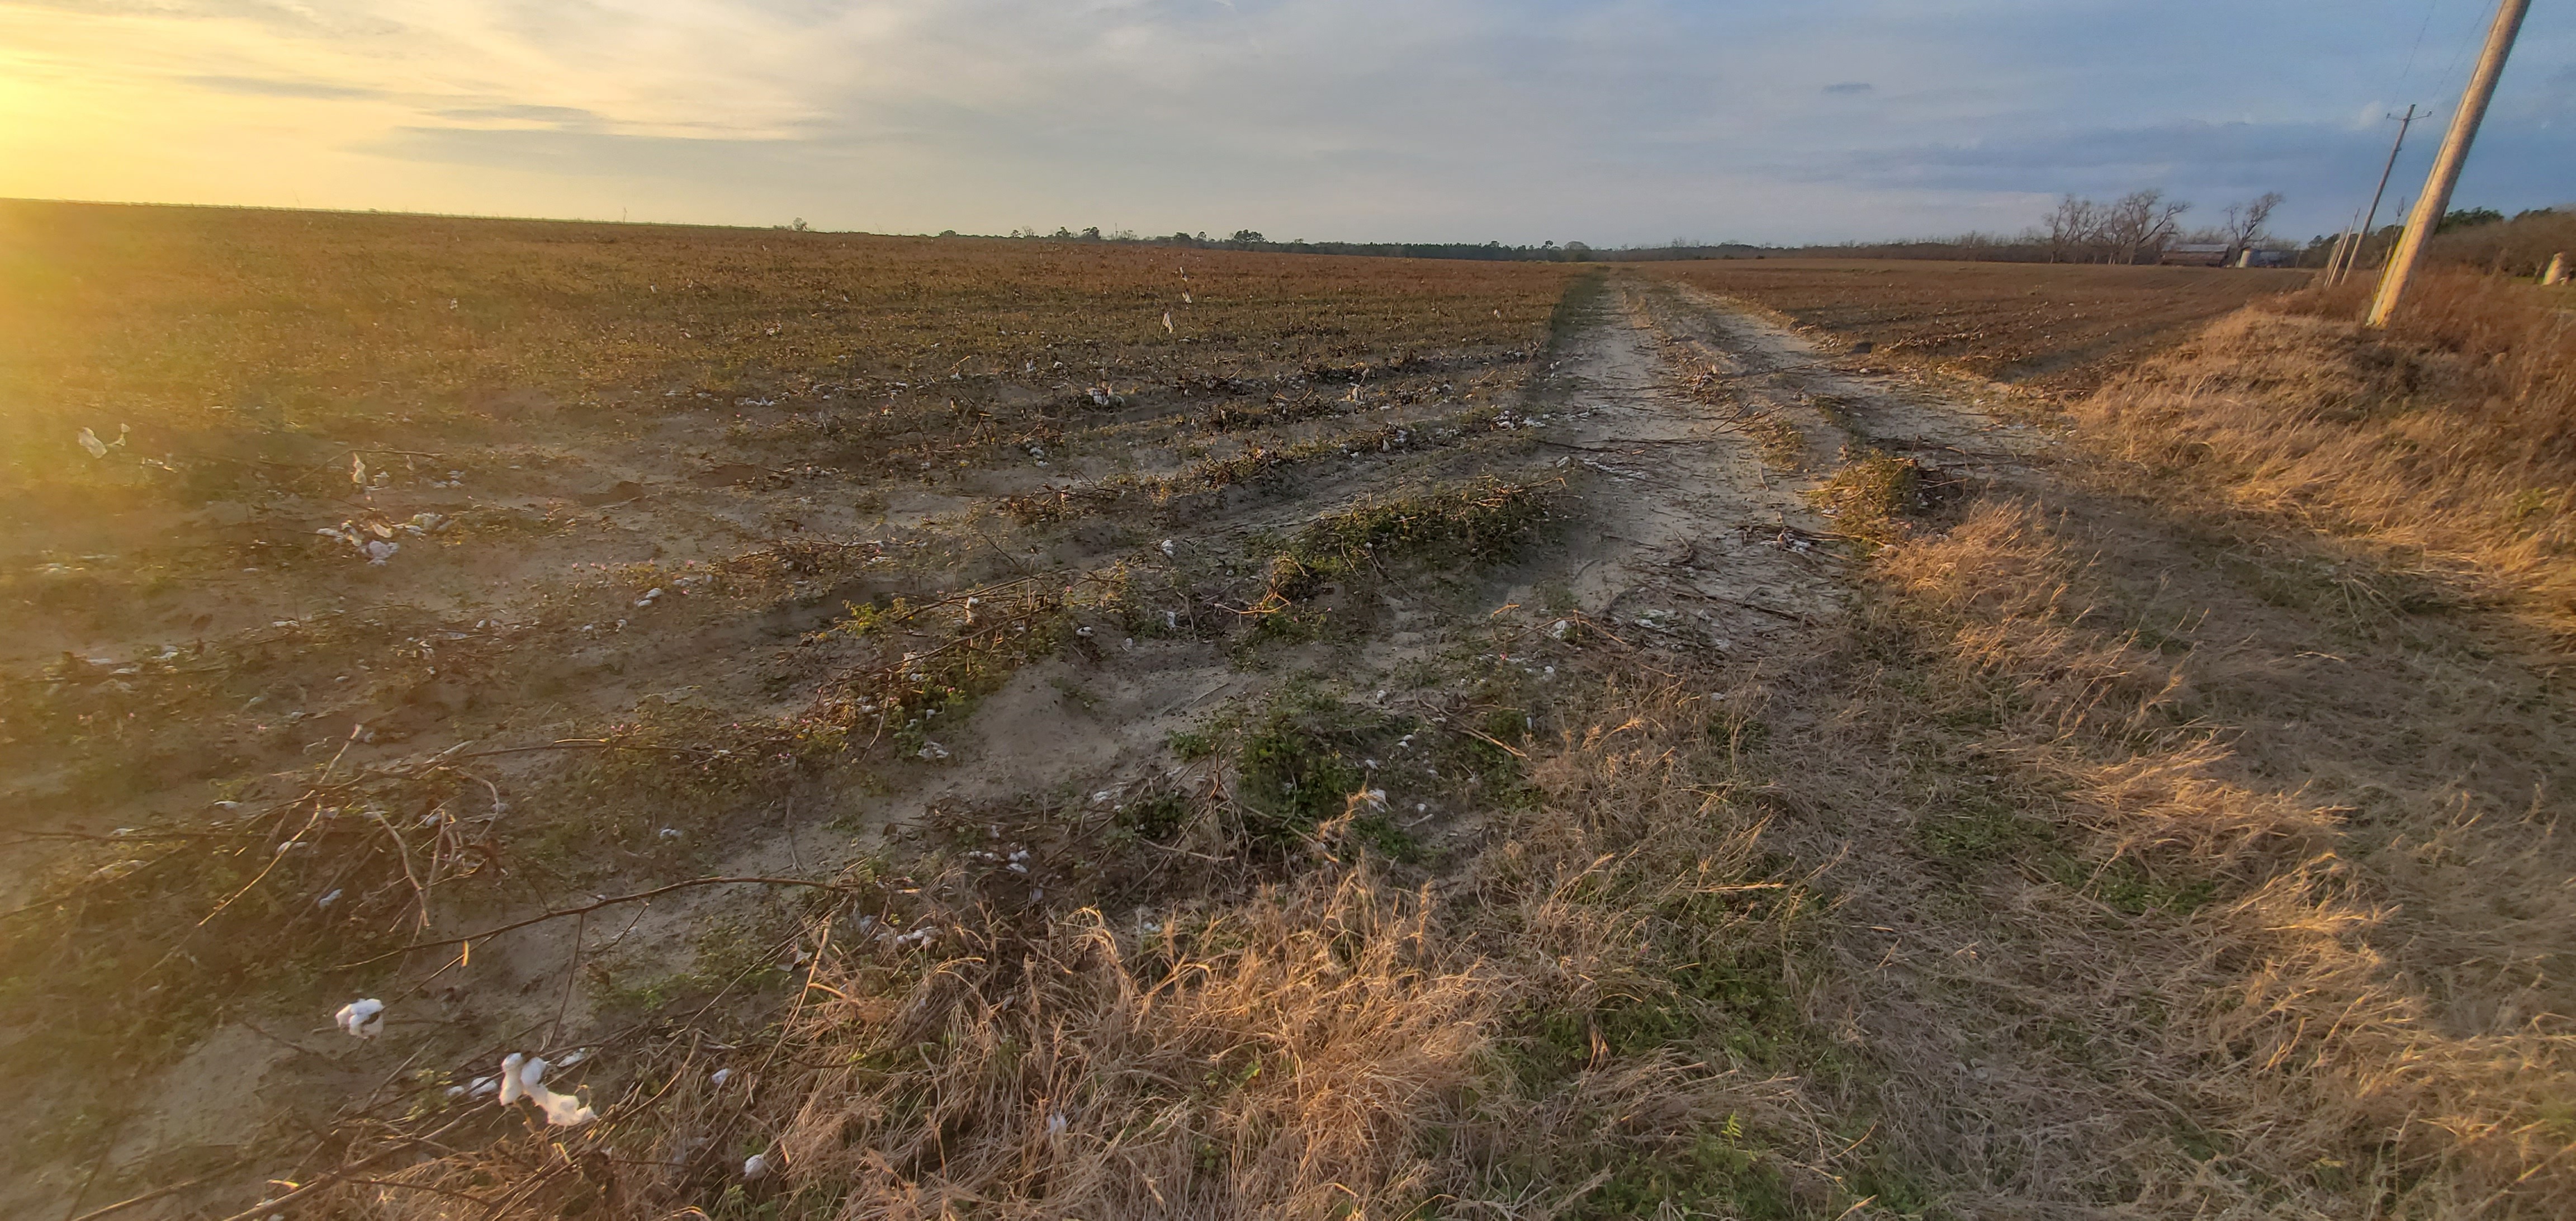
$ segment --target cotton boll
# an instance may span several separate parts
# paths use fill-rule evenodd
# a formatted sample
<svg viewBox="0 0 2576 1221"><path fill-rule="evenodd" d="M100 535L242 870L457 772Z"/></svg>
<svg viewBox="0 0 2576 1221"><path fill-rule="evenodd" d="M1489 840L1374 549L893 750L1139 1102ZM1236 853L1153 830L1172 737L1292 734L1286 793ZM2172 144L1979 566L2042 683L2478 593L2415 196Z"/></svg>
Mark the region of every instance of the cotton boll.
<svg viewBox="0 0 2576 1221"><path fill-rule="evenodd" d="M746 1159L742 1168L743 1178L747 1181L756 1181L765 1178L771 1168L764 1154L755 1154Z"/></svg>
<svg viewBox="0 0 2576 1221"><path fill-rule="evenodd" d="M532 1093L531 1098L536 1101L550 1126L575 1127L594 1121L597 1117L594 1109L580 1104L576 1095L548 1092Z"/></svg>
<svg viewBox="0 0 2576 1221"><path fill-rule="evenodd" d="M507 1106L518 1100L525 1091L521 1073L526 1059L523 1054L514 1052L505 1057L501 1069L498 1101L500 1105ZM542 1073L542 1061L538 1069Z"/></svg>
<svg viewBox="0 0 2576 1221"><path fill-rule="evenodd" d="M732 1075L730 1068L720 1068L713 1071L709 1078L711 1085L720 1089L728 1083Z"/></svg>
<svg viewBox="0 0 2576 1221"><path fill-rule="evenodd" d="M371 1039L381 1034L385 1005L380 999L368 998L353 1001L337 1010L334 1015L335 1024L345 1033L353 1037Z"/></svg>
<svg viewBox="0 0 2576 1221"><path fill-rule="evenodd" d="M516 1052L505 1058L500 1102L506 1106L523 1096L536 1105L550 1126L578 1126L597 1119L593 1108L581 1105L576 1095L554 1092L542 1083L549 1066L543 1058L528 1058Z"/></svg>

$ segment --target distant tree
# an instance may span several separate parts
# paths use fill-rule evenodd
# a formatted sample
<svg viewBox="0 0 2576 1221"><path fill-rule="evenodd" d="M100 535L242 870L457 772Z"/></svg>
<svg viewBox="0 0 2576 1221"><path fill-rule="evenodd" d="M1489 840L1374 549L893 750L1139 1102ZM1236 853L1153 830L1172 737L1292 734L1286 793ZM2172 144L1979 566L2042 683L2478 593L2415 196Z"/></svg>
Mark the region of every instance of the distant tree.
<svg viewBox="0 0 2576 1221"><path fill-rule="evenodd" d="M1066 227L1061 226L1051 235L1054 240L1073 240L1076 235Z"/></svg>
<svg viewBox="0 0 2576 1221"><path fill-rule="evenodd" d="M2500 211L2490 208L2455 209L2447 213L2437 225L2436 233L2445 233L2504 221L2505 217Z"/></svg>
<svg viewBox="0 0 2576 1221"><path fill-rule="evenodd" d="M810 230L807 221L803 218L799 217L794 219L789 227L794 231L799 232L806 232Z"/></svg>
<svg viewBox="0 0 2576 1221"><path fill-rule="evenodd" d="M1080 240L1094 242L1102 240L1101 230L1096 226L1088 226L1080 233Z"/></svg>
<svg viewBox="0 0 2576 1221"><path fill-rule="evenodd" d="M1237 231L1230 236L1229 241L1237 244L1252 245L1265 243L1266 239L1261 232L1247 229Z"/></svg>
<svg viewBox="0 0 2576 1221"><path fill-rule="evenodd" d="M2051 262L2068 262L2089 259L2092 251L2100 242L2102 225L2101 206L2089 199L2069 194L2063 196L2045 222Z"/></svg>
<svg viewBox="0 0 2576 1221"><path fill-rule="evenodd" d="M2249 201L2229 205L2225 210L2226 219L2225 238L2232 252L2251 248L2264 238L2267 221L2284 198L2279 192L2268 192Z"/></svg>
<svg viewBox="0 0 2576 1221"><path fill-rule="evenodd" d="M2166 200L2160 190L2146 189L2125 195L2104 208L2100 235L2113 260L2124 264L2137 263L2143 255L2160 253L2179 233L2179 217L2192 206L2187 202Z"/></svg>

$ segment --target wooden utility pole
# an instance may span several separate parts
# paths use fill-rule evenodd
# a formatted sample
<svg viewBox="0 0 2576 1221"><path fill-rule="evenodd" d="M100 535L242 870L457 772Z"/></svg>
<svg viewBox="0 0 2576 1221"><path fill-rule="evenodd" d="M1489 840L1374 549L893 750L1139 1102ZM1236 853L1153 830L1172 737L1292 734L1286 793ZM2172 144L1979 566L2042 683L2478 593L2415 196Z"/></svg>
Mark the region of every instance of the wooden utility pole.
<svg viewBox="0 0 2576 1221"><path fill-rule="evenodd" d="M2347 258L2357 247L2359 236L2358 227L2362 220L2357 212L2350 226L2339 234L2330 251L2329 263L2324 276L2325 283L2330 286L2340 282Z"/></svg>
<svg viewBox="0 0 2576 1221"><path fill-rule="evenodd" d="M2418 107L2411 102L2404 116L2390 116L2399 118L2400 126L2371 201L2359 235L2354 244L2353 256L2343 269L2346 274L2357 261L2361 245L2367 242L2375 224L2376 212L2384 197L2385 190L2414 118L2418 117ZM2340 283L2345 274L2337 274L2329 283Z"/></svg>
<svg viewBox="0 0 2576 1221"><path fill-rule="evenodd" d="M2365 324L2374 327L2385 327L2395 310L2424 245L2443 218L2458 177L2526 13L2530 0L2500 0L2482 56L2469 82L2398 247L2385 270Z"/></svg>

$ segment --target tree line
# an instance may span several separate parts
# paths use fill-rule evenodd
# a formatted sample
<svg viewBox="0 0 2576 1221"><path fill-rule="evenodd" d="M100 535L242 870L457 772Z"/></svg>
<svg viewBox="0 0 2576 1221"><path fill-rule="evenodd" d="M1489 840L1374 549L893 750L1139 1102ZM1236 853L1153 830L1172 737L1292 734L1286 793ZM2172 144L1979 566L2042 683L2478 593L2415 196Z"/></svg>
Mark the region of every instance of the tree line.
<svg viewBox="0 0 2576 1221"><path fill-rule="evenodd" d="M2065 194L2034 235L2043 235L2050 262L2134 263L2155 261L2173 246L2188 244L2222 247L2226 260L2265 241L2268 220L2284 199L2278 192L2267 192L2252 199L2226 206L2223 223L2196 231L2185 231L2180 219L2193 208L2190 202L2170 199L2159 189L2141 189L2106 202Z"/></svg>

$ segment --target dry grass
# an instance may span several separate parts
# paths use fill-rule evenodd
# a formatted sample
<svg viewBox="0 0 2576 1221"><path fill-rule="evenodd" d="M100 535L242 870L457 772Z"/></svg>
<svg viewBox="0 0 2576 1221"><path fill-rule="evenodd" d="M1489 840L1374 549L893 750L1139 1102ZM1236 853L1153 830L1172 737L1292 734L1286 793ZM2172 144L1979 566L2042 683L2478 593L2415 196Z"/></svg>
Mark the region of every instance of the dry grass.
<svg viewBox="0 0 2576 1221"><path fill-rule="evenodd" d="M1533 772L1546 800L1467 870L1470 887L1408 890L1365 861L1336 865L1206 909L1075 913L1022 944L966 918L932 964L855 960L827 975L834 989L804 1034L829 1062L781 1140L793 1180L839 1196L830 1216L1407 1216L1435 1203L1447 1216L1615 1215L1593 1196L1669 1179L1656 1194L1758 1201L1834 1190L1813 1164L1825 1151L1792 1086L1756 1065L1603 1034L1617 1011L1676 998L1672 978L1715 945L1781 936L1778 883L1760 879L1754 828L1693 792L1690 770L1712 766L1691 696L1656 690L1548 752ZM1583 1032L1574 1067L1533 1025Z"/></svg>
<svg viewBox="0 0 2576 1221"><path fill-rule="evenodd" d="M2185 477L2242 509L2278 516L2299 528L2363 539L2372 547L2479 586L2508 588L2561 627L2576 613L2576 507L2567 490L2576 480L2576 326L2548 296L2525 285L2455 273L2424 276L2387 336L2370 335L2351 322L2361 303L2361 286L2288 298L2275 307L2233 316L2182 349L2121 378L2077 413L2124 456Z"/></svg>
<svg viewBox="0 0 2576 1221"><path fill-rule="evenodd" d="M2439 235L2428 249L2431 258L2466 270L2538 279L2556 254L2576 254L2576 207L2562 206L2551 210Z"/></svg>
<svg viewBox="0 0 2576 1221"><path fill-rule="evenodd" d="M2301 648L2239 592L2168 573L2160 595L2199 615L2194 646L2179 653L2150 647L2137 627L2136 556L2100 559L2102 508L2091 524L2010 502L1987 502L1949 533L1884 551L1880 569L1897 597L1888 610L1945 659L1931 667L1943 707L1974 700L1992 709L1976 745L2020 760L2060 794L2042 810L2074 857L2073 868L2031 859L1987 901L2005 945L2063 971L2040 1003L2057 1018L2137 1041L2108 1052L2130 1096L2107 1101L2114 1156L2128 1162L2139 1204L2158 1214L2254 1211L2343 1216L2556 1216L2576 1202L2576 1125L2564 1102L2576 1088L2576 1035L2564 1020L2561 968L2572 912L2562 893L2566 860L2548 805L2475 816L2473 807L2513 795L2454 778L2450 792L2387 793L2406 769L2382 768L2382 801L2338 806L2331 784L2287 785L2266 756L2285 751L2318 762L2366 750L2341 724L2240 724L2229 748L2208 714L2265 703L2275 716L2333 698L2389 698L2345 679L2319 691L2273 670ZM2160 919L2104 923L2078 914L2144 900ZM2156 1100L2201 1132L2191 1152L2141 1100ZM2440 661L2417 659L2416 681L2460 678ZM2444 887L2479 889L2474 902L2444 900ZM2151 1023L2135 1019L2141 1000L2162 1010Z"/></svg>
<svg viewBox="0 0 2576 1221"><path fill-rule="evenodd" d="M618 1197L642 1206L719 1197L712 1215L862 1218L990 1216L1191 1217L1617 1217L1680 1207L1751 1217L1832 1216L1854 1206L1850 1146L1791 1072L1805 1058L1804 888L1759 849L1760 823L1725 797L1742 742L1711 730L1703 677L1605 692L1529 764L1540 802L1506 822L1451 882L1424 884L1321 828L1305 867L1251 893L1037 919L978 902L962 874L888 892L884 905L809 921L804 940L822 953L776 1074L756 1079L751 1113L692 1105L704 1062L671 1076L682 1100L655 1111L629 1104L593 1129L516 1141L405 1171L402 1188L352 1186L343 1198L363 1216L442 1218L507 1195L515 1215L604 1197L602 1176L576 1172L608 1148L664 1151L619 1163ZM780 1169L747 1185L728 1170L754 1150ZM893 940L888 930L937 929L925 949Z"/></svg>
<svg viewBox="0 0 2576 1221"><path fill-rule="evenodd" d="M2576 1205L2576 910L2566 886L2576 864L2557 829L2576 770L2550 651L2476 604L2497 593L2564 625L2568 386L2565 317L2526 285L2434 276L2387 337L2350 326L2355 296L2301 296L2228 317L2080 404L2074 459L1949 512L1903 504L1865 462L1845 469L1820 494L1876 544L1853 631L1773 699L1781 845L1822 861L1841 903L1819 1007L1871 1048L1879 1148L1921 1188L1892 1202L1933 1215L2550 1217ZM1834 306L1853 321L1906 303L1856 291Z"/></svg>

